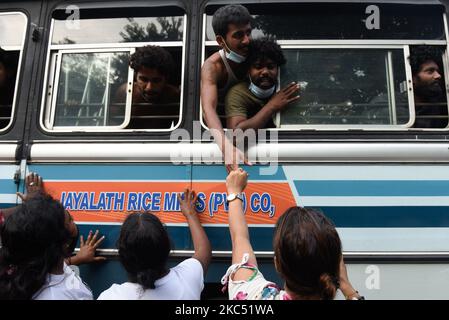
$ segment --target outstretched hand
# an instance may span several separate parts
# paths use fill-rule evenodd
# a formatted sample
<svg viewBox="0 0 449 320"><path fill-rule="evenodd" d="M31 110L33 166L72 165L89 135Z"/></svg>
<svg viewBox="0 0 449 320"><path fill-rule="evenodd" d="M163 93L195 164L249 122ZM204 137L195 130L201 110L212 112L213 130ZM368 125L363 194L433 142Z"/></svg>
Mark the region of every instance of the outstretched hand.
<svg viewBox="0 0 449 320"><path fill-rule="evenodd" d="M80 239L80 250L75 256L70 259L71 264L77 265L89 263L94 262L99 262L107 260L105 257L101 257L95 256L96 250L104 240L106 238L103 236L97 240L98 234L99 236L99 231L97 230L94 235L91 230L85 242L84 238L81 234Z"/></svg>
<svg viewBox="0 0 449 320"><path fill-rule="evenodd" d="M178 199L180 204L180 207L181 211L186 218L192 217L197 215L196 206L196 204L198 197L194 190L190 190L189 188L185 188L182 198L180 194L177 194Z"/></svg>

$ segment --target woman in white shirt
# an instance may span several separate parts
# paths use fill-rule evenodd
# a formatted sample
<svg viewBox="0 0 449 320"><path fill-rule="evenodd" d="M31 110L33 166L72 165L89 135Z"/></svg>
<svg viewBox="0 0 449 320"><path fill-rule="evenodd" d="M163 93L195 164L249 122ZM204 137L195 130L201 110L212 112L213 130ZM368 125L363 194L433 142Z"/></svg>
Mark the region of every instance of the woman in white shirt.
<svg viewBox="0 0 449 320"><path fill-rule="evenodd" d="M128 282L113 285L99 296L98 300L142 300L146 299L159 300L199 300L201 292L204 286L204 277L211 258L211 247L206 234L199 220L195 207L197 197L194 192L186 189L183 200L178 196L181 206L181 210L188 222L193 242L195 252L192 258L187 259L171 269L167 269L167 262L171 248L169 236L164 226L156 216L148 212L130 214L122 225L118 245L120 260L128 274Z"/></svg>
<svg viewBox="0 0 449 320"><path fill-rule="evenodd" d="M78 234L78 230L70 215L59 202L44 194L35 195L16 208L12 214L7 218L1 228L0 233L2 244L0 251L0 299L34 299L38 300L47 299L93 299L91 291L71 269L65 263L64 259L71 254L72 245Z"/></svg>

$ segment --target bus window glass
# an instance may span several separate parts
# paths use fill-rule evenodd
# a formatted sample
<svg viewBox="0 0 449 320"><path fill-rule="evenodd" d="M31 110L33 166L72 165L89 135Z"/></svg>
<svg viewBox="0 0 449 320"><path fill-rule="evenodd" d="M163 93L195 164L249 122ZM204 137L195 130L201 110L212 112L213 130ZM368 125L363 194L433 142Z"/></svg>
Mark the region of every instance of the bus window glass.
<svg viewBox="0 0 449 320"><path fill-rule="evenodd" d="M128 74L128 65L129 53L71 53L62 55L61 71L57 85L58 91L56 103L55 126L99 126L122 125L125 119L125 108L119 108L126 105L126 96L117 98L115 95L120 85L127 82Z"/></svg>
<svg viewBox="0 0 449 320"><path fill-rule="evenodd" d="M281 69L281 87L293 81L298 81L302 85L301 100L287 107L280 115L280 126L291 125L405 125L410 121L403 50L363 49L291 49L284 51L288 63Z"/></svg>
<svg viewBox="0 0 449 320"><path fill-rule="evenodd" d="M23 14L15 13L0 13L0 129L6 129L11 122L14 111L14 98L17 85L17 79L20 56L23 46L23 42L26 30L27 19Z"/></svg>

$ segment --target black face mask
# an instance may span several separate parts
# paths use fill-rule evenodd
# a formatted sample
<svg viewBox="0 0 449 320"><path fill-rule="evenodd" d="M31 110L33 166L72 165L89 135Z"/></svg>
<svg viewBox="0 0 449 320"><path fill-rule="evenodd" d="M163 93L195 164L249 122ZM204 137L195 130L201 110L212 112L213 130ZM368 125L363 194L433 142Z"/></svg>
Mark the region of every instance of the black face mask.
<svg viewBox="0 0 449 320"><path fill-rule="evenodd" d="M67 255L70 256L71 256L75 249L79 238L79 229L77 226L77 233L75 237L70 238L67 248Z"/></svg>

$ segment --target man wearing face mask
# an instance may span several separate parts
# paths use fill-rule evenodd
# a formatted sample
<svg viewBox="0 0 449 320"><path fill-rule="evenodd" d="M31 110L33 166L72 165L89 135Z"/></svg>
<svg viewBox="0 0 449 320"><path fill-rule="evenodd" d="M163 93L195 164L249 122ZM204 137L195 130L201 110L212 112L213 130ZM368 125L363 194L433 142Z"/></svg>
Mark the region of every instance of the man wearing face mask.
<svg viewBox="0 0 449 320"><path fill-rule="evenodd" d="M235 85L227 94L225 103L227 122L227 127L233 129L255 129L270 128L274 127L272 119L273 114L283 109L289 104L299 99L299 85L293 82L276 93L276 87L279 67L285 64L286 60L280 47L273 41L266 39L252 40L250 47L248 80Z"/></svg>
<svg viewBox="0 0 449 320"><path fill-rule="evenodd" d="M411 47L410 63L412 69L416 119L413 127L418 128L445 128L448 124L448 108L444 92L442 80L442 73L438 64L438 57L443 53L435 47L421 46Z"/></svg>
<svg viewBox="0 0 449 320"><path fill-rule="evenodd" d="M216 35L216 39L222 50L213 54L204 62L201 72L201 103L205 121L224 156L225 163L227 170L236 169L239 163L243 161L247 164L250 164L241 151L235 148L230 140L226 138L219 118L217 112L217 107L218 101L223 101L228 90L236 83L245 77L248 69L246 59L251 38L252 26L251 27L252 17L246 8L240 5L228 5L218 9L214 14L212 22L212 26Z"/></svg>

